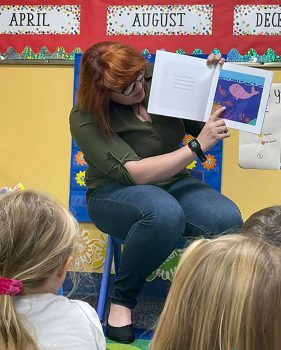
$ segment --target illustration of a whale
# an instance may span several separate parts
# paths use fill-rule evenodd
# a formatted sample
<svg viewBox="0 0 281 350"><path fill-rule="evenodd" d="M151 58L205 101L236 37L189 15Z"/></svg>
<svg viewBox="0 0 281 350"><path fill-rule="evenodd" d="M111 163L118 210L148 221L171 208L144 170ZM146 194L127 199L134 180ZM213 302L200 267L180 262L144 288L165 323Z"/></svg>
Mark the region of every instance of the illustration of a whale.
<svg viewBox="0 0 281 350"><path fill-rule="evenodd" d="M236 100L241 99L248 99L253 96L259 94L260 92L255 90L255 89L254 85L251 90L251 93L248 93L241 85L237 84L232 84L229 88L229 90L232 96L234 96Z"/></svg>

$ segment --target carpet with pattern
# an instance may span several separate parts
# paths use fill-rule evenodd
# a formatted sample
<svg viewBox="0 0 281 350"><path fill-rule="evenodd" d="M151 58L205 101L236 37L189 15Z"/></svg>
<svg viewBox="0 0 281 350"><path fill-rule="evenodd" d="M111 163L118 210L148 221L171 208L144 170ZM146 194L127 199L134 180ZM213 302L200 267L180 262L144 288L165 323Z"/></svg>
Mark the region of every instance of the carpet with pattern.
<svg viewBox="0 0 281 350"><path fill-rule="evenodd" d="M142 339L137 339L131 344L122 344L114 342L111 341L107 339L106 350L148 350L149 348L150 340Z"/></svg>

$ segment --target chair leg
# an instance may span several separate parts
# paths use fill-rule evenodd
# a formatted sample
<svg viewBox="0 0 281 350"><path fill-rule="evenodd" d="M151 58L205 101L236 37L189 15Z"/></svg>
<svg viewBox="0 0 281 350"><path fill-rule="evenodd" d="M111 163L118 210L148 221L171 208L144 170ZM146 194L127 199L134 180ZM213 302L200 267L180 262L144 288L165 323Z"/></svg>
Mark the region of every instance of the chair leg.
<svg viewBox="0 0 281 350"><path fill-rule="evenodd" d="M101 283L99 296L98 300L97 313L102 324L104 320L104 318L106 302L108 291L108 285L111 269L113 257L114 244L111 236L109 234L108 236L107 245L104 266Z"/></svg>
<svg viewBox="0 0 281 350"><path fill-rule="evenodd" d="M59 295L63 296L63 287L62 284L60 288L58 288L57 293L57 295Z"/></svg>

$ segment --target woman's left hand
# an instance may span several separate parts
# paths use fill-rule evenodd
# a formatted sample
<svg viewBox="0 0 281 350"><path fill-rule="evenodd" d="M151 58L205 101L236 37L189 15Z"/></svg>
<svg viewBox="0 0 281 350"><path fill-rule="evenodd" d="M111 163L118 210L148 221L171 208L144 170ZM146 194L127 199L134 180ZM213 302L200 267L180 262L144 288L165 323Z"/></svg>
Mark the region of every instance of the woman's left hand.
<svg viewBox="0 0 281 350"><path fill-rule="evenodd" d="M224 57L223 59L221 54L216 54L216 55L212 53L208 56L207 61L207 65L216 64L214 65L218 64L223 65L225 61Z"/></svg>

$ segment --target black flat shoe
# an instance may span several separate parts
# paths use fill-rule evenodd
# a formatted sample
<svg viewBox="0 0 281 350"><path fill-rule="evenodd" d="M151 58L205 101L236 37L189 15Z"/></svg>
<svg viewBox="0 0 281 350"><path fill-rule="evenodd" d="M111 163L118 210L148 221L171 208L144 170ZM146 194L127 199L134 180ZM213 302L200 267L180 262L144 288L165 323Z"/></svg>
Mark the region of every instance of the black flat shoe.
<svg viewBox="0 0 281 350"><path fill-rule="evenodd" d="M112 340L121 343L128 344L134 342L135 338L135 337L132 324L120 327L116 327L112 326L107 323L106 329L107 337Z"/></svg>

